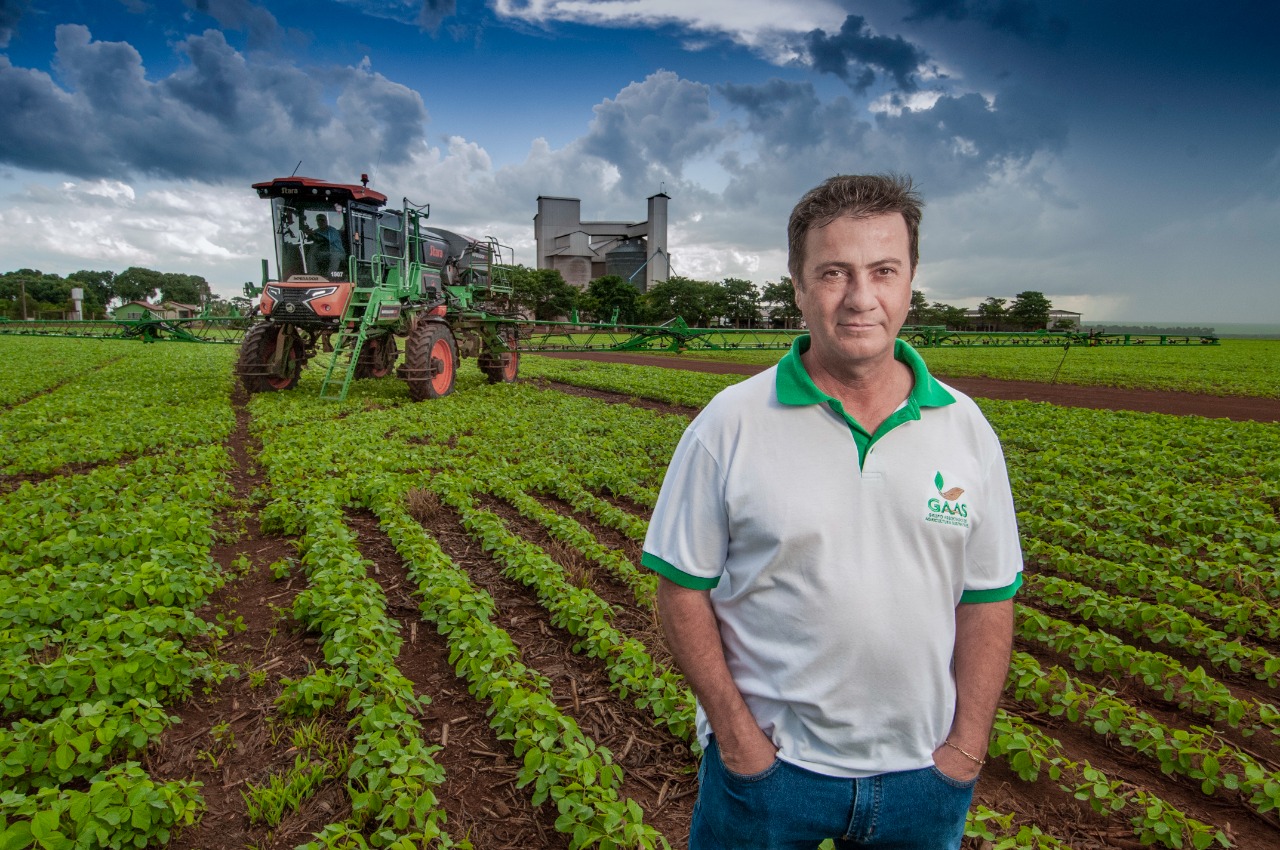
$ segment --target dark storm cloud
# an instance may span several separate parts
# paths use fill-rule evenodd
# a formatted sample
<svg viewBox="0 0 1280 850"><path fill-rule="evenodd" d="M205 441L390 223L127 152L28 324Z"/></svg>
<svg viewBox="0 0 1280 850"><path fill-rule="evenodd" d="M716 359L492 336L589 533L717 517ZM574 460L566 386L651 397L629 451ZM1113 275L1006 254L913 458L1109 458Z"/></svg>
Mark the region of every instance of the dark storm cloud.
<svg viewBox="0 0 1280 850"><path fill-rule="evenodd" d="M0 0L0 49L8 47L17 25L28 5L28 0Z"/></svg>
<svg viewBox="0 0 1280 850"><path fill-rule="evenodd" d="M126 42L93 42L87 27L66 24L56 30L56 66L66 89L44 72L15 67L0 55L0 113L6 116L7 133L0 135L0 163L76 176L124 178L137 173L216 182L289 172L300 158L312 176L340 175L369 169L373 163L397 164L422 145L427 112L418 94L373 72L367 67L304 71L284 65L252 65L215 30L187 38L177 46L188 61L172 75L156 82L148 81L140 54Z"/></svg>
<svg viewBox="0 0 1280 850"><path fill-rule="evenodd" d="M814 68L819 71L833 74L841 78L859 93L866 91L876 80L877 72L892 78L897 89L906 92L915 91L917 87L913 77L915 72L927 59L927 55L920 49L898 36L873 35L864 18L849 14L837 34L828 36L823 30L814 30L807 35L805 44Z"/></svg>
<svg viewBox="0 0 1280 850"><path fill-rule="evenodd" d="M581 139L581 151L616 165L625 187L655 190L648 183L679 175L685 163L716 144L723 136L723 131L715 127L708 86L682 79L670 71L658 71L641 82L628 85L612 100L607 99L594 107L595 117L586 136Z"/></svg>
<svg viewBox="0 0 1280 850"><path fill-rule="evenodd" d="M730 104L742 108L747 116L747 129L759 142L758 147L763 156L783 160L812 153L814 148L833 143L856 148L871 125L858 117L847 99L840 98L822 104L810 82L799 83L773 79L761 85L722 84L718 90Z"/></svg>
<svg viewBox="0 0 1280 850"><path fill-rule="evenodd" d="M894 140L902 156L894 168L928 175L927 180L933 193L954 194L981 186L991 174L1005 167L1026 164L1039 152L1055 153L1061 150L1066 139L1066 127L1060 118L1044 107L1041 98L1019 89L1011 89L1002 93L992 108L982 95L942 96L928 109L905 109L898 115L882 114L877 121L878 132Z"/></svg>
<svg viewBox="0 0 1280 850"><path fill-rule="evenodd" d="M281 28L276 18L266 9L248 0L183 0L188 7L214 18L222 28L246 33L249 46L253 48L264 48L275 42L281 32Z"/></svg>
<svg viewBox="0 0 1280 850"><path fill-rule="evenodd" d="M867 122L847 97L821 103L811 84L775 80L762 85L724 86L719 90L728 101L746 114L746 128L758 140L754 159L745 162L732 155L721 160L732 179L725 195L730 204L746 207L769 198L794 194L796 186L810 187L831 174L893 171L913 174L927 189L930 197L951 196L984 185L993 174L1005 168L1026 165L1037 153L1059 151L1065 139L1065 128L1035 97L1013 90L1002 93L992 108L981 95L941 96L930 108L902 109L899 114L882 113Z"/></svg>
<svg viewBox="0 0 1280 850"><path fill-rule="evenodd" d="M910 21L922 21L939 18L955 21L972 20L982 23L994 30L1008 33L1027 40L1059 43L1068 31L1067 21L1062 17L1047 13L1033 0L909 0L913 13L906 19Z"/></svg>
<svg viewBox="0 0 1280 850"><path fill-rule="evenodd" d="M435 32L445 19L456 14L456 0L423 0L417 23L422 29Z"/></svg>

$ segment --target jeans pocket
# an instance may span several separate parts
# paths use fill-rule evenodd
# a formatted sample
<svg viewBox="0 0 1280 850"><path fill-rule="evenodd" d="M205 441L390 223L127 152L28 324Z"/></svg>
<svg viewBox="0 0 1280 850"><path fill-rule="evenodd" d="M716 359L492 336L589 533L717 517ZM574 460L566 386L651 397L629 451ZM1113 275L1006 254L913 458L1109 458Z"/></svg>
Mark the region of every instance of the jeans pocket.
<svg viewBox="0 0 1280 850"><path fill-rule="evenodd" d="M741 774L733 771L726 766L721 756L718 744L710 748L713 749L721 770L726 778L737 782L750 783L759 782L768 778L780 768L782 761L775 756L774 761L765 770L751 774Z"/></svg>
<svg viewBox="0 0 1280 850"><path fill-rule="evenodd" d="M953 788L961 790L968 790L975 787L979 778L980 774L969 779L965 780L952 777L942 771L935 765L930 767L931 773L942 782Z"/></svg>

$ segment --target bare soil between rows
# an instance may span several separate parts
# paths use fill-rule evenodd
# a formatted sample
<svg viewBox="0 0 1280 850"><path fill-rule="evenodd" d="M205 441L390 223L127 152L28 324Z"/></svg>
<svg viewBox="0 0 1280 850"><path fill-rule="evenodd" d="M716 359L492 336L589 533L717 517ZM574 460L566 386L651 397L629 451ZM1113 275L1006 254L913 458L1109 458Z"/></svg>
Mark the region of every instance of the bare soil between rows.
<svg viewBox="0 0 1280 850"><path fill-rule="evenodd" d="M1110 410L1122 410L1229 419L1239 421L1280 422L1280 399L1218 396L1192 393L1020 381L954 376L939 372L936 376L961 392L976 398L1046 402L1062 406ZM543 356L660 367L720 374L756 374L769 367L744 364L679 358L667 356L602 352L574 352L570 353L544 353Z"/></svg>
<svg viewBox="0 0 1280 850"><path fill-rule="evenodd" d="M284 675L295 679L324 662L316 638L306 635L286 612L305 581L298 570L281 580L270 576L270 563L297 555L293 539L264 533L251 517L243 536L213 553L228 574L228 585L212 596L201 616L243 618L245 629L227 640L222 657L264 674L252 687L246 678L229 679L172 710L181 720L150 750L147 765L159 779L199 779L208 808L200 824L176 836L170 847L210 849L296 846L325 825L351 814L343 777L332 781L275 829L250 823L242 791L291 763L295 750L268 732ZM446 781L437 791L454 839L469 838L479 850L562 848L568 839L554 831L555 811L531 806L528 789L516 788L517 763L509 745L490 731L485 710L454 674L443 639L420 616L403 563L371 515L356 510L346 518L388 599L388 612L400 622L405 642L397 666L431 702L422 719L425 742L443 747L435 756L446 769ZM696 788L696 761L685 746L611 694L602 665L572 654L568 636L553 627L528 590L508 580L448 511L423 524L455 561L498 599L502 621L533 665L552 680L555 702L612 752L626 772L624 795L635 798L676 850L687 847L687 826ZM1204 797L1193 784L1160 776L1157 768L1086 729L1006 704L1062 741L1066 751L1126 780L1151 789L1195 815L1226 829L1241 849L1280 847L1280 832L1272 818L1257 816L1234 800ZM999 759L986 766L974 799L1064 839L1078 850L1139 846L1123 816L1102 819L1044 777L1034 783L1023 782ZM1019 398L1085 407L1280 421L1280 401L948 378L960 391L986 398ZM500 501L486 499L485 508L499 514L514 532L543 547L620 611L616 626L645 643L662 663L668 660L650 613L628 599L630 593ZM262 480L255 469L260 446L249 435L246 400L239 392L233 399L239 424L226 446L237 464L230 477L237 496L255 514L264 504L251 502ZM594 359L720 372L757 373L759 367L638 355L590 355ZM636 542L553 499L541 497L546 506L573 517L607 545L638 559ZM556 384L554 389L689 416L696 410ZM349 739L344 714L335 711L324 719L335 737ZM1041 648L1019 645L1047 663L1062 662ZM237 569L232 561L244 554L252 567ZM1094 681L1123 691L1121 682ZM981 844L967 839L966 850L979 850ZM643 507L626 505L627 510L643 516Z"/></svg>

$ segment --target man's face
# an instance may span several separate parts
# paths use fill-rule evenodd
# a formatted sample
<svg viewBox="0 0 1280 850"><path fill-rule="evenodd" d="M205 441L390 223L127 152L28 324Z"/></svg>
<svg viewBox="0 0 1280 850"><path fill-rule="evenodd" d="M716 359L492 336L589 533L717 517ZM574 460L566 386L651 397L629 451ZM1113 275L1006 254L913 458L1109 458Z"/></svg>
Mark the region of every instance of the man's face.
<svg viewBox="0 0 1280 850"><path fill-rule="evenodd" d="M895 338L904 323L910 307L912 273L907 225L901 214L894 213L859 219L841 217L820 228L811 229L806 235L802 282L796 282L796 300L811 334L811 351L832 371L843 372L891 360Z"/></svg>

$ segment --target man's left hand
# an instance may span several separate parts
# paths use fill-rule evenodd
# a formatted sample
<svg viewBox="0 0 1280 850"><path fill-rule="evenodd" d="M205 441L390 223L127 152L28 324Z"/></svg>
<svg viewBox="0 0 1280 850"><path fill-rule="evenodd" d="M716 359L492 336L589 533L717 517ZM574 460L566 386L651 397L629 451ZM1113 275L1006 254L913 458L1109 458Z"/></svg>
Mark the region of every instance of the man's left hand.
<svg viewBox="0 0 1280 850"><path fill-rule="evenodd" d="M965 782L973 780L980 772L981 766L947 745L943 744L936 749L933 754L934 765L945 775L955 780Z"/></svg>

